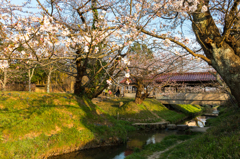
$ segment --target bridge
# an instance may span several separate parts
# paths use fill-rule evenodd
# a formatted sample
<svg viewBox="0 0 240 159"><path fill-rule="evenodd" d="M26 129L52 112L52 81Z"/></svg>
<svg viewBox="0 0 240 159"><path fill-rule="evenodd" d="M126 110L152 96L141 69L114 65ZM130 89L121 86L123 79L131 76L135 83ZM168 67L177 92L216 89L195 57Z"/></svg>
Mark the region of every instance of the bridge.
<svg viewBox="0 0 240 159"><path fill-rule="evenodd" d="M164 82L165 83L163 87L157 88L153 88L154 90L153 92L163 93L168 92L197 92L207 92L215 90L215 91L219 91L218 88L219 85L215 76L212 74L208 72L190 72L186 73L169 73L157 75L154 79L152 79L155 83L160 84ZM119 83L123 85L120 91L120 92L129 93L134 93L137 89L136 85L136 81L133 77L128 79L129 78L125 78ZM149 82L148 78L142 82L146 82L150 83ZM131 83L127 84L126 84L127 79ZM148 88L152 89L151 84L147 84L151 87Z"/></svg>
<svg viewBox="0 0 240 159"><path fill-rule="evenodd" d="M224 103L229 98L228 94L224 93L175 93L167 95L165 94L157 94L156 97L161 103L166 104L189 104L206 105L220 105Z"/></svg>
<svg viewBox="0 0 240 159"><path fill-rule="evenodd" d="M218 86L219 86L216 77L212 74L208 72L189 72L185 73L173 73L161 74L157 76L153 79L156 83L160 84L167 81L170 82L162 87L153 89L152 94L150 94L150 97L156 98L164 104L187 104L210 105L219 105L224 103L229 97L227 93L222 93ZM134 78L130 79L130 84L128 85L125 84L127 78L124 78L120 83L124 85L121 92L124 92L124 96L130 98L135 98L135 94L136 88L135 89L136 81Z"/></svg>
<svg viewBox="0 0 240 159"><path fill-rule="evenodd" d="M229 98L228 94L224 93L173 93L169 94L165 93L159 93L154 96L150 96L153 98L155 98L164 104L188 104L207 105L220 105L224 103ZM135 98L135 93L126 93L125 92L124 97L131 98Z"/></svg>

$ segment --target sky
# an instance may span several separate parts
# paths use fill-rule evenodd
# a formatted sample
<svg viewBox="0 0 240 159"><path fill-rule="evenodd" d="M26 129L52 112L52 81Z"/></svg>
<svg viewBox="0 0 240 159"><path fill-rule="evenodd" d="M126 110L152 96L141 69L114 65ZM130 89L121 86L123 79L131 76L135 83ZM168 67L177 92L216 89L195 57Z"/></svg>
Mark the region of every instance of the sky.
<svg viewBox="0 0 240 159"><path fill-rule="evenodd" d="M24 2L26 2L26 0L10 0L11 3L20 5ZM36 0L31 0L31 4L36 5L37 4Z"/></svg>
<svg viewBox="0 0 240 159"><path fill-rule="evenodd" d="M10 0L11 3L17 5L21 5L28 0ZM31 4L27 6L33 6L37 7L37 3L36 0L30 0L31 2ZM35 8L30 8L26 10L32 12L34 12L32 13L36 12L37 9Z"/></svg>

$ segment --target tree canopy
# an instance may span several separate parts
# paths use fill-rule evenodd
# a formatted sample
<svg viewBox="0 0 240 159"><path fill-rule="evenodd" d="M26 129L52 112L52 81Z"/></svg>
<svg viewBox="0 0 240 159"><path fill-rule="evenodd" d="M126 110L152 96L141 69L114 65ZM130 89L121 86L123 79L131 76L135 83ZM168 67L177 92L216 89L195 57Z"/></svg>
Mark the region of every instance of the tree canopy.
<svg viewBox="0 0 240 159"><path fill-rule="evenodd" d="M107 73L106 79L113 79L116 74L114 70L118 65L115 61L118 56L126 56L134 42L143 39L156 45L160 45L163 47L158 51L165 50L175 52L177 56L181 55L180 49L192 56L196 58L200 58L213 67L221 76L230 88L231 92L240 105L240 85L239 80L240 76L239 21L239 0L222 0L218 1L214 0L152 0L148 1L130 0L125 1L119 0L80 0L73 1L69 0L47 1L42 1L36 0L38 7L34 13L27 12L32 5L29 1L20 6L14 5L7 1L1 0L1 17L0 26L2 43L0 60L10 60L35 61L39 63L48 60L68 60L76 69L75 75L76 79L75 90L75 94L81 94L85 87L82 83L83 78L86 74L87 66L92 59L99 62L104 59L108 64L99 68ZM57 52L55 49L61 46L64 48L62 52ZM141 49L146 49L146 47L141 47ZM187 34L183 30L187 30Z"/></svg>

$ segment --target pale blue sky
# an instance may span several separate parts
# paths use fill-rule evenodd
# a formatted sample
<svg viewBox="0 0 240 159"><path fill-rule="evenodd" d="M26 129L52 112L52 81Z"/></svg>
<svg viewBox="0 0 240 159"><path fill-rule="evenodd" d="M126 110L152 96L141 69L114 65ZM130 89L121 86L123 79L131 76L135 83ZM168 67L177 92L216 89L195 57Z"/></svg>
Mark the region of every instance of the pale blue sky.
<svg viewBox="0 0 240 159"><path fill-rule="evenodd" d="M37 8L37 4L36 0L31 0L31 4L27 6L31 6L35 8L30 9L32 8L24 9L24 11L36 12L37 10L36 6ZM21 5L28 0L10 0L10 1L12 4Z"/></svg>
<svg viewBox="0 0 240 159"><path fill-rule="evenodd" d="M10 0L11 3L14 4L20 5L24 3L22 2L26 2L28 0ZM35 5L37 4L36 0L31 0L31 5L37 6Z"/></svg>

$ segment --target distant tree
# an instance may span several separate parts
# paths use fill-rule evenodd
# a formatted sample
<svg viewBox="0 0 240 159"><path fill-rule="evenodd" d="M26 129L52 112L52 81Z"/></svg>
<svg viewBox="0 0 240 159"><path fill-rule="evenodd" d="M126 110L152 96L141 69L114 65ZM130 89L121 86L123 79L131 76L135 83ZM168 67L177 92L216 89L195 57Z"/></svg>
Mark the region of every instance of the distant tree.
<svg viewBox="0 0 240 159"><path fill-rule="evenodd" d="M147 35L163 40L167 41L173 45L177 45L185 50L191 55L202 59L215 69L228 86L240 107L240 81L239 83L240 75L240 30L240 0L173 0L167 1L163 0L151 1L136 1L138 0L132 2L137 7L141 6L139 11L145 10L149 20L153 17L155 25L146 25L141 31ZM196 42L193 46L189 42L190 37L195 37ZM179 32L180 28L186 31L185 37L189 37L184 39L184 32ZM139 18L142 18L142 14L138 14ZM139 13L136 11L133 9L133 13ZM137 27L140 29L143 27L139 26Z"/></svg>
<svg viewBox="0 0 240 159"><path fill-rule="evenodd" d="M31 82L37 84L44 83L46 81L47 77L47 75L45 70L42 66L41 68L41 65L37 65L34 72L33 76L31 80Z"/></svg>
<svg viewBox="0 0 240 159"><path fill-rule="evenodd" d="M160 87L162 85L160 85L155 82L155 78L159 75L165 73L167 73L177 71L182 64L182 62L179 57L174 54L170 52L165 52L163 51L159 53L161 54L157 54L157 52L153 53L152 49L147 48L146 44L133 43L135 44L130 48L129 58L129 62L130 64L127 68L126 72L125 77L131 77L131 78L134 82L137 89L135 99L135 103L140 104L149 96L151 91L153 91L156 87ZM129 83L128 79L126 83Z"/></svg>

